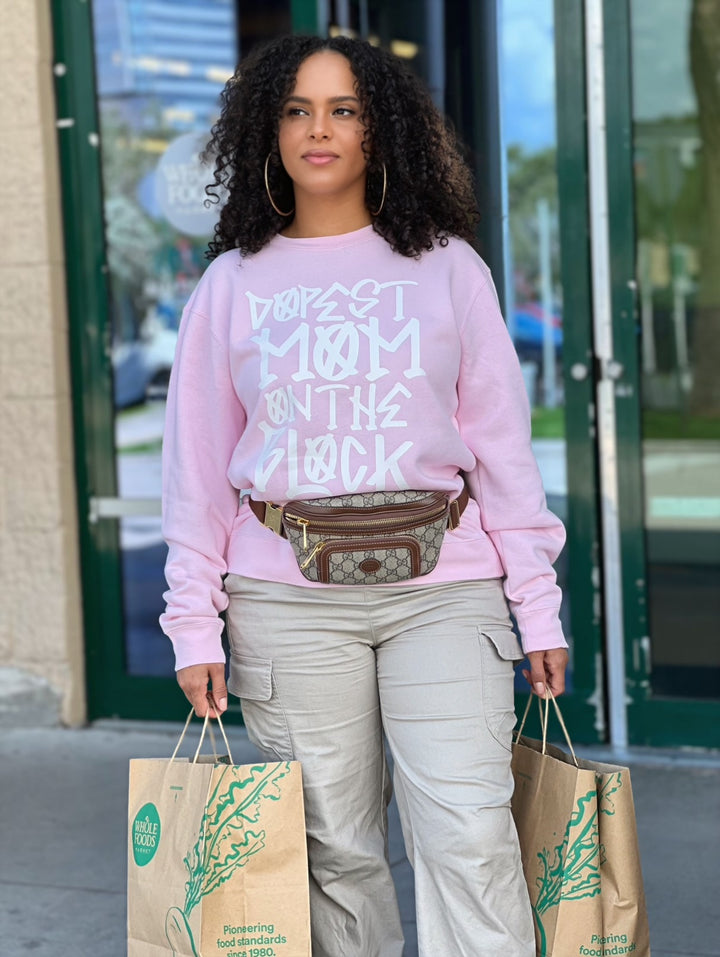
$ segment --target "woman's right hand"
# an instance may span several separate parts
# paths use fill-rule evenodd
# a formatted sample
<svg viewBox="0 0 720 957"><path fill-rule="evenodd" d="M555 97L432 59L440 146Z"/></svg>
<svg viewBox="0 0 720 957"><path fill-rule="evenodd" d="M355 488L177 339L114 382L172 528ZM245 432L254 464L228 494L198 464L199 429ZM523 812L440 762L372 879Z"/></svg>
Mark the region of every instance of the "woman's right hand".
<svg viewBox="0 0 720 957"><path fill-rule="evenodd" d="M533 693L540 697L545 697L548 690L556 697L560 696L565 690L565 674L568 662L568 652L566 648L554 648L543 651L528 652L527 656L530 666L530 670L523 670L523 674L530 685Z"/></svg>
<svg viewBox="0 0 720 957"><path fill-rule="evenodd" d="M197 716L204 718L209 710L211 719L227 710L227 690L225 678L225 666L222 662L189 666L178 670L176 674L177 680L185 695L192 705Z"/></svg>

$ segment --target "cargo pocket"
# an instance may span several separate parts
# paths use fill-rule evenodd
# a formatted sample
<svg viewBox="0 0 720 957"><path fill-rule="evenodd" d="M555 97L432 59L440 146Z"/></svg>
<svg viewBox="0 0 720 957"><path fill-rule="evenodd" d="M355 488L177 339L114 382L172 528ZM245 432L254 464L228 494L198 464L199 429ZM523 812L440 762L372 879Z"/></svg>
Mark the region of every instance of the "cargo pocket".
<svg viewBox="0 0 720 957"><path fill-rule="evenodd" d="M284 711L279 701L272 671L272 660L232 654L230 658L230 671L227 690L240 698L243 718L250 741L270 760L290 760L294 759L289 731Z"/></svg>
<svg viewBox="0 0 720 957"><path fill-rule="evenodd" d="M509 628L478 628L482 659L483 707L488 730L496 741L510 753L512 748L512 732L516 722L514 707L514 664L524 657L516 636Z"/></svg>

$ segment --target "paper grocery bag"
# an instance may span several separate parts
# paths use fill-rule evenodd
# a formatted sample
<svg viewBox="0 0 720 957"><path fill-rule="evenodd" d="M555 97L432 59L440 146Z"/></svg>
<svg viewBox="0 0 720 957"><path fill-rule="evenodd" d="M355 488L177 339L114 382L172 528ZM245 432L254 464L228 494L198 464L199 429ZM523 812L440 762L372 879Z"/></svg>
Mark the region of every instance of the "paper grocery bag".
<svg viewBox="0 0 720 957"><path fill-rule="evenodd" d="M130 761L128 835L128 957L157 957L170 954L186 957L310 957L309 890L301 774L298 762L234 765L196 757L194 762L182 759L142 759Z"/></svg>
<svg viewBox="0 0 720 957"><path fill-rule="evenodd" d="M650 955L649 933L629 768L579 759L547 743L547 709L543 721L543 742L519 736L514 744L512 763L515 785L512 808L520 842L523 866L534 913L537 957L612 957L629 954L644 957Z"/></svg>

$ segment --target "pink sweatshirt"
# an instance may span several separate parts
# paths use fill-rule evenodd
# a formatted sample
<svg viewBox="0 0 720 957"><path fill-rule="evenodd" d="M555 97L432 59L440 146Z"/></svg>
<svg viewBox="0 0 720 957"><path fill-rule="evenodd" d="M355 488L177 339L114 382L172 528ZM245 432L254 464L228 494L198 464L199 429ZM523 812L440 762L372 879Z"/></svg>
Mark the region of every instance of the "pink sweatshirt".
<svg viewBox="0 0 720 957"><path fill-rule="evenodd" d="M396 254L371 226L345 235L306 239L275 238L258 253L241 260L238 251L225 252L209 266L185 309L170 385L163 453L163 533L168 544L166 608L160 623L174 645L177 667L224 661L219 614L228 605L222 581L226 572L314 588L301 574L289 543L259 524L245 497L275 502L374 490L414 489L459 492L466 471L472 496L458 529L446 534L437 567L417 584L504 577L506 593L526 651L566 646L558 616L561 597L552 566L564 543L563 524L547 509L539 472L531 450L529 409L518 360L501 316L488 268L465 241L453 240L416 260Z"/></svg>

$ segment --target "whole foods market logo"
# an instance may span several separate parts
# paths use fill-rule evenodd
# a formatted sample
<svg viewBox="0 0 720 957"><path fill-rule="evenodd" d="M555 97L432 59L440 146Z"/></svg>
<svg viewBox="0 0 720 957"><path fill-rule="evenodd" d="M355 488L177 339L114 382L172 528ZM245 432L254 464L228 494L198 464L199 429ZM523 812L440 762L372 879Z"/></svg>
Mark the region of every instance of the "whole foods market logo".
<svg viewBox="0 0 720 957"><path fill-rule="evenodd" d="M159 814L155 805L147 802L138 812L132 824L132 844L134 861L139 866L145 866L151 861L157 850L160 841L161 827Z"/></svg>

